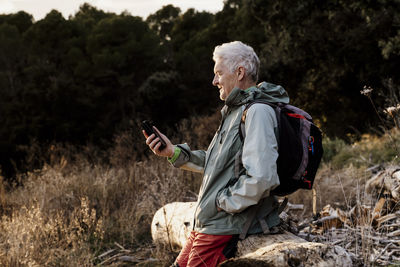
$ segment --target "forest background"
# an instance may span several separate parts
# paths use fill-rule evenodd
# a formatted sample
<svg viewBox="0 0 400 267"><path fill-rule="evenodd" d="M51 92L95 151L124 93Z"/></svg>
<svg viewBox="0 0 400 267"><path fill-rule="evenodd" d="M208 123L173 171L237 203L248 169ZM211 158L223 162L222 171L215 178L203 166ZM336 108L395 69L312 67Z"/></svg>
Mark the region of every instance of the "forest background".
<svg viewBox="0 0 400 267"><path fill-rule="evenodd" d="M154 251L149 230L152 216L157 209L171 201L194 201L201 181L198 175L170 168L164 159L155 158L146 146L141 131L140 120L150 119L175 142L188 142L192 148L205 149L218 126L222 104L216 88L212 86L213 70L212 52L215 46L225 42L239 40L252 46L261 59L260 80L282 85L289 93L292 104L308 111L324 132L324 160L317 178L318 208L329 202L346 208L352 201L353 189L370 177L370 168L399 162L400 133L391 129L399 128L400 92L400 0L352 1L226 0L222 10L214 14L190 9L185 12L171 5L165 6L145 19L125 13L117 14L105 12L87 4L82 5L77 13L67 19L54 9L42 20L34 21L31 15L24 12L0 15L0 179L0 262L5 266L80 266L107 265L102 253L118 245L139 253L143 247L150 247L145 257L157 257L166 265L173 259ZM369 247L364 245L361 254L368 263ZM309 202L309 196L302 195L298 199Z"/></svg>
<svg viewBox="0 0 400 267"><path fill-rule="evenodd" d="M297 1L230 0L225 2L223 10L215 14L188 9L183 15L179 8L169 5L148 16L147 20L124 13L120 14L106 13L85 3L76 14L66 19L54 9L42 20L34 21L31 15L24 12L0 16L0 164L4 175L10 177L18 170L26 168L24 147L34 140L40 143L63 142L80 145L89 143L103 148L109 146L116 135L130 128L139 139L138 122L142 119L152 119L164 131L175 131L178 124L184 118L215 113L222 105L216 89L211 84L213 73L212 51L216 45L235 40L240 40L254 47L261 60L260 80L282 85L289 93L292 103L308 111L315 119L327 136L347 139L360 137L362 133L381 130L377 126L378 118L368 99L359 93L365 85L375 88L374 101L383 106L390 87L399 83L400 55L400 3L396 0L366 1ZM143 155L145 147L138 143L135 154Z"/></svg>

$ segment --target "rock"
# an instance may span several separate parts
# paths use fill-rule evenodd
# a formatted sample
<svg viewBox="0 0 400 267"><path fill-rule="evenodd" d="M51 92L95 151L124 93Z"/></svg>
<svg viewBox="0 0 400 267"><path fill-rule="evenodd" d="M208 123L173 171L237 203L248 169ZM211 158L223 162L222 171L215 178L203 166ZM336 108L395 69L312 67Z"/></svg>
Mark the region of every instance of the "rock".
<svg viewBox="0 0 400 267"><path fill-rule="evenodd" d="M344 249L340 247L321 243L309 242L289 232L284 232L280 234L268 235L253 235L238 243L238 251L236 257L221 264L220 266L323 266L352 266L352 262L350 254ZM195 202L175 202L166 205L157 211L154 216L151 228L154 242L159 244L166 245L177 252L183 246L193 226L193 218L195 206Z"/></svg>

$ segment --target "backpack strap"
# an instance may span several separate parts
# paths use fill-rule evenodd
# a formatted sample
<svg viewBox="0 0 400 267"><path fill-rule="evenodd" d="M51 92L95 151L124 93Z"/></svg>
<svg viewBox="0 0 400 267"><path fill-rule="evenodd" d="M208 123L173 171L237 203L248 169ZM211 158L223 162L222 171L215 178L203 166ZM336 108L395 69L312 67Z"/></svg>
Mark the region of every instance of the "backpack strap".
<svg viewBox="0 0 400 267"><path fill-rule="evenodd" d="M247 103L244 107L244 109L242 114L241 121L239 128L239 136L242 142L243 143L244 143L245 138L246 134L245 129L245 122L248 110L252 105L257 103L266 104L270 106L274 109L276 115L278 127L279 130L280 122L281 107L286 104L280 103L271 103L261 100L257 100ZM242 146L240 150L239 150L235 156L235 166L234 170L235 178L238 179L240 174L240 166L242 166L242 160L243 144ZM277 138L278 146L279 148L279 138Z"/></svg>
<svg viewBox="0 0 400 267"><path fill-rule="evenodd" d="M265 199L261 200L258 203L250 208L247 219L244 225L241 233L238 237L242 240L246 238L248 231L260 208L265 200ZM269 232L269 228L265 221L265 224L262 224L263 231L264 233L264 226ZM266 216L270 213L272 212L272 208L271 211L268 211ZM270 196L266 198L270 198L274 196Z"/></svg>
<svg viewBox="0 0 400 267"><path fill-rule="evenodd" d="M276 196L271 195L259 201L259 203L251 207L250 208L247 219L242 229L242 231L239 237L242 240L246 238L249 229L253 221L256 217L261 227L264 234L269 234L270 232L270 228L267 223L266 218L275 210L277 210L278 214L279 215L285 208L288 202L288 198L286 197L280 205L275 201L275 205L273 205L267 208L266 213L263 217L257 217L257 214L259 210L265 201L268 199L271 201Z"/></svg>
<svg viewBox="0 0 400 267"><path fill-rule="evenodd" d="M308 157L308 149L309 149L307 144L303 142L303 154L301 162L296 172L293 177L295 179L299 181L304 174L304 173L307 167L309 158ZM300 120L300 131L302 140L309 140L311 124L311 122L307 120Z"/></svg>
<svg viewBox="0 0 400 267"><path fill-rule="evenodd" d="M234 171L235 179L237 180L239 178L240 174L240 168L242 165L242 155L243 145L236 154L235 156L235 160Z"/></svg>
<svg viewBox="0 0 400 267"><path fill-rule="evenodd" d="M253 105L258 103L263 104L269 105L270 106L274 109L276 116L278 127L279 130L280 122L280 118L281 108L286 104L282 103L271 103L264 100L255 100L245 104L241 119L241 123L239 129L239 135L241 140L244 141L246 135L245 130L245 122L247 114L248 109Z"/></svg>

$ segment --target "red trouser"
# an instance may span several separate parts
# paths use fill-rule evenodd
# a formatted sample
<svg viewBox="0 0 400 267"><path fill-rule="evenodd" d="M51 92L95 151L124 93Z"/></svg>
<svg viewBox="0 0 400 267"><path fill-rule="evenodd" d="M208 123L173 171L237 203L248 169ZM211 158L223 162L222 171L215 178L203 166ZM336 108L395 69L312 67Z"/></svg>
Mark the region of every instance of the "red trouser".
<svg viewBox="0 0 400 267"><path fill-rule="evenodd" d="M182 249L175 262L175 266L177 265L180 267L213 267L224 261L229 258L233 257L236 251L236 247L238 239L237 236L227 235L212 235L199 233L192 231L185 245Z"/></svg>

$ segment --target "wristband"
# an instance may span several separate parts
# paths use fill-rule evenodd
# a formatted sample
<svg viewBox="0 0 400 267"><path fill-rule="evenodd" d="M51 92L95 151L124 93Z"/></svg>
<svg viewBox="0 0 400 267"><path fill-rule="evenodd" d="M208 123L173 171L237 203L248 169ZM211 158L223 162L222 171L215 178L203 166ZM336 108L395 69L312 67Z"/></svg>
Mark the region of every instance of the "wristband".
<svg viewBox="0 0 400 267"><path fill-rule="evenodd" d="M172 157L171 158L169 157L167 158L170 163L172 164L176 161L179 156L181 152L181 149L179 147L175 146L174 151L174 153Z"/></svg>

